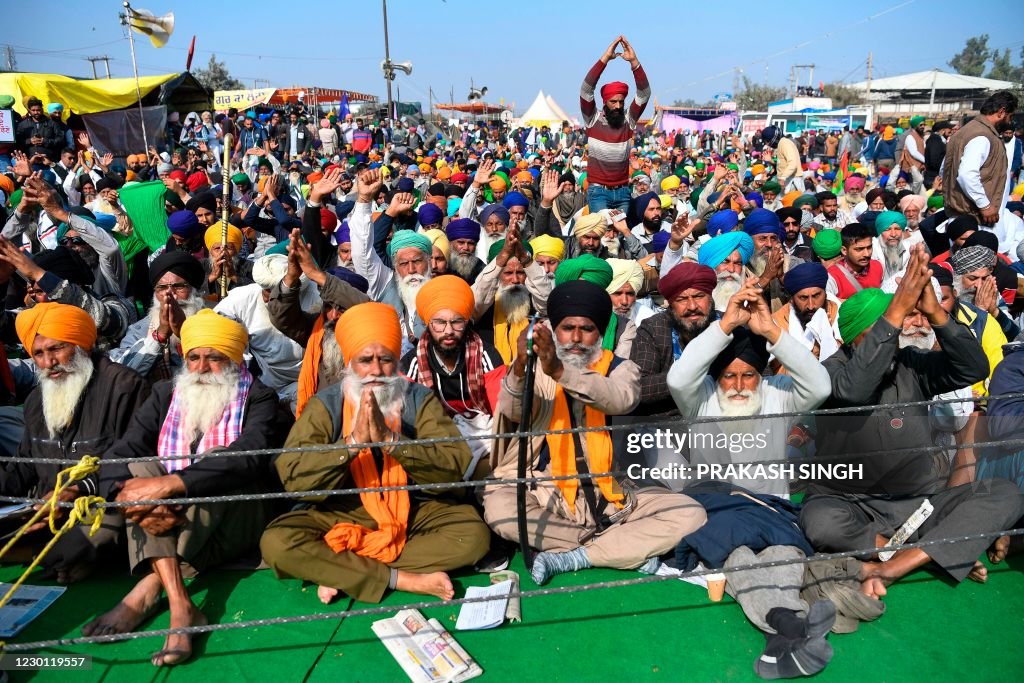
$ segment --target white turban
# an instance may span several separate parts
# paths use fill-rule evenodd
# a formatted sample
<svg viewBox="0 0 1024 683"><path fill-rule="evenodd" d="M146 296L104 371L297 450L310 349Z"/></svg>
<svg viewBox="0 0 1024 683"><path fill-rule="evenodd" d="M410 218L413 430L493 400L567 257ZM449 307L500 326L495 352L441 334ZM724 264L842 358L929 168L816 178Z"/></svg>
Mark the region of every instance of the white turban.
<svg viewBox="0 0 1024 683"><path fill-rule="evenodd" d="M252 273L253 281L261 286L263 289L268 290L281 281L286 273L288 265L288 257L282 254L274 254L261 257L256 260L253 266Z"/></svg>
<svg viewBox="0 0 1024 683"><path fill-rule="evenodd" d="M619 290L623 285L627 283L631 285L635 294L639 294L644 283L644 273L642 268L636 260L609 258L607 262L612 268L613 276L611 282L606 289L610 294Z"/></svg>

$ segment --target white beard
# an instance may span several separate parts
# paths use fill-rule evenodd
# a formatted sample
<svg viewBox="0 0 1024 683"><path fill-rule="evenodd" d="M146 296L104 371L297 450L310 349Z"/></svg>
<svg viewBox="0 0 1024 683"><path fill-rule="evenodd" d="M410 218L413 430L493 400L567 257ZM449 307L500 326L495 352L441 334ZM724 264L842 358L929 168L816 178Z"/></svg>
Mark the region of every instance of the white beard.
<svg viewBox="0 0 1024 683"><path fill-rule="evenodd" d="M767 265L767 258L769 251L765 249L753 254L749 261L748 266L754 274L760 276L764 271Z"/></svg>
<svg viewBox="0 0 1024 683"><path fill-rule="evenodd" d="M358 407L361 403L364 386L373 382L380 382L384 385L373 387L373 393L382 414L386 418L399 416L404 405L405 394L402 378L398 376L361 378L350 369L346 369L343 373L341 381L345 400L357 408L355 417L358 418Z"/></svg>
<svg viewBox="0 0 1024 683"><path fill-rule="evenodd" d="M321 345L321 356L318 380L319 386L323 387L339 382L344 374L345 364L335 334L336 320L325 323L324 328L324 335Z"/></svg>
<svg viewBox="0 0 1024 683"><path fill-rule="evenodd" d="M601 237L601 244L607 249L609 257L613 258L617 258L620 251L620 240L616 237L611 238Z"/></svg>
<svg viewBox="0 0 1024 683"><path fill-rule="evenodd" d="M486 263L490 247L495 243L506 238L507 230L497 234L493 235L488 234L484 228L477 244L476 255L478 258Z"/></svg>
<svg viewBox="0 0 1024 683"><path fill-rule="evenodd" d="M894 273L902 269L901 244L891 245L887 242L882 242L882 251L886 273Z"/></svg>
<svg viewBox="0 0 1024 683"><path fill-rule="evenodd" d="M448 260L450 268L464 278L469 278L479 259L472 253L464 255L452 250Z"/></svg>
<svg viewBox="0 0 1024 683"><path fill-rule="evenodd" d="M193 289L191 294L187 299L178 301L178 304L182 309L187 319L204 308L205 303L202 297ZM154 293L148 314L149 322L149 329L151 332L157 329L160 323L161 302Z"/></svg>
<svg viewBox="0 0 1024 683"><path fill-rule="evenodd" d="M354 272L353 262L352 260L342 261L339 257L338 262L338 266L345 268Z"/></svg>
<svg viewBox="0 0 1024 683"><path fill-rule="evenodd" d="M50 438L54 438L70 425L75 413L79 401L94 373L94 366L90 355L77 346L75 352L69 363L46 370L37 369L43 414ZM50 372L61 371L65 373L63 377L56 379L50 377Z"/></svg>
<svg viewBox="0 0 1024 683"><path fill-rule="evenodd" d="M729 300L742 288L743 284L741 277L737 274L729 272L717 273L718 283L713 291L712 296L717 311L725 311L728 305Z"/></svg>
<svg viewBox="0 0 1024 683"><path fill-rule="evenodd" d="M751 416L756 414L761 410L762 399L760 388L754 391L746 390L741 391L735 390L723 391L721 387L716 382L716 390L722 415L727 417L742 416ZM749 397L744 401L740 402L732 400L732 397L738 395Z"/></svg>
<svg viewBox="0 0 1024 683"><path fill-rule="evenodd" d="M228 405L238 394L240 372L237 365L233 365L219 373L210 372L201 374L190 372L185 365L178 372L174 381L182 417L182 427L186 436L190 441L204 434L218 423Z"/></svg>
<svg viewBox="0 0 1024 683"><path fill-rule="evenodd" d="M517 284L513 285L501 285L496 296L496 303L500 305L505 315L506 321L510 324L515 324L524 320L529 316L531 304L531 295L524 285Z"/></svg>
<svg viewBox="0 0 1024 683"><path fill-rule="evenodd" d="M416 311L416 296L419 290L431 277L429 272L423 275L412 273L398 279L397 282L399 293L407 311L411 313Z"/></svg>
<svg viewBox="0 0 1024 683"><path fill-rule="evenodd" d="M932 350L936 340L936 336L933 330L929 330L923 327L914 327L901 333L898 340L899 348L916 348L924 350ZM919 333L928 331L928 333L921 337Z"/></svg>
<svg viewBox="0 0 1024 683"><path fill-rule="evenodd" d="M586 369L597 360L602 350L602 346L600 343L592 346L581 344L561 344L556 342L556 354L561 361L565 364L580 369ZM572 349L583 350L589 351L582 354L571 352Z"/></svg>

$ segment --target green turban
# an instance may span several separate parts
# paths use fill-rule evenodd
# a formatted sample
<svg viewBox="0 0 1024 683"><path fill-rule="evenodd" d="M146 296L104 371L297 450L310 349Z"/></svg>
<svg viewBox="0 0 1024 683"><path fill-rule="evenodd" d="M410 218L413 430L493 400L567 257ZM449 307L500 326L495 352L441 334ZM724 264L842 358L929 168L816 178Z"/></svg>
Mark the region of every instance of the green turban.
<svg viewBox="0 0 1024 683"><path fill-rule="evenodd" d="M840 334L844 343L850 343L866 330L875 324L884 313L893 299L893 295L884 293L880 288L866 288L858 292L842 303L839 310L838 323Z"/></svg>
<svg viewBox="0 0 1024 683"><path fill-rule="evenodd" d="M921 116L915 116L910 119L910 128L917 128L921 124L925 122L925 117Z"/></svg>
<svg viewBox="0 0 1024 683"><path fill-rule="evenodd" d="M585 254L578 257L560 262L555 272L555 286L559 285L565 282L582 279L597 285L604 289L608 287L613 278L613 271L611 266L604 260L589 254Z"/></svg>
<svg viewBox="0 0 1024 683"><path fill-rule="evenodd" d="M762 192L772 192L777 195L781 193L781 186L777 181L771 180L764 183L761 188Z"/></svg>
<svg viewBox="0 0 1024 683"><path fill-rule="evenodd" d="M944 200L943 195L935 194L928 198L927 203L927 207L930 209L942 209L944 206Z"/></svg>
<svg viewBox="0 0 1024 683"><path fill-rule="evenodd" d="M792 207L799 208L803 206L809 206L813 208L818 208L818 200L813 194L802 194L793 202Z"/></svg>
<svg viewBox="0 0 1024 683"><path fill-rule="evenodd" d="M9 95L0 95L0 109L8 109L12 108L15 103L15 98Z"/></svg>
<svg viewBox="0 0 1024 683"><path fill-rule="evenodd" d="M432 245L428 237L409 229L403 229L395 232L387 248L388 254L393 264L394 262L396 253L401 249L410 248L417 248L428 256L432 256Z"/></svg>
<svg viewBox="0 0 1024 683"><path fill-rule="evenodd" d="M907 225L907 221L905 217L902 213L895 211L883 211L876 217L875 224L876 234L881 235L884 231L889 229L894 223L899 225L902 229L906 229Z"/></svg>
<svg viewBox="0 0 1024 683"><path fill-rule="evenodd" d="M23 190L19 188L12 193L11 194L9 199L11 208L17 208L21 201L23 194Z"/></svg>
<svg viewBox="0 0 1024 683"><path fill-rule="evenodd" d="M830 229L823 229L817 233L812 242L812 251L821 259L830 259L839 255L842 245L842 238L840 230Z"/></svg>
<svg viewBox="0 0 1024 683"><path fill-rule="evenodd" d="M251 183L249 176L245 173L240 172L231 176L231 182L236 185L241 185Z"/></svg>
<svg viewBox="0 0 1024 683"><path fill-rule="evenodd" d="M506 241L504 238L491 245L488 251L488 263L494 260L504 246ZM524 242L523 245L528 253L533 257L534 251L532 245L528 242Z"/></svg>
<svg viewBox="0 0 1024 683"><path fill-rule="evenodd" d="M289 255L287 250L291 240L286 239L265 250L265 255L269 256L272 255Z"/></svg>

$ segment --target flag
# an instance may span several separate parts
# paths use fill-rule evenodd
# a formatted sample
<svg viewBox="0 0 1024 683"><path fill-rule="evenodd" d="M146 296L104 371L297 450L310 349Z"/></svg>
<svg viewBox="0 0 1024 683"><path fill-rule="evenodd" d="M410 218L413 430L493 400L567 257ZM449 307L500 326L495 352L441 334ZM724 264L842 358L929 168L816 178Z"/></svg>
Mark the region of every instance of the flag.
<svg viewBox="0 0 1024 683"><path fill-rule="evenodd" d="M340 103L338 114L338 118L342 120L351 114L348 100L347 93L343 92L343 94Z"/></svg>
<svg viewBox="0 0 1024 683"><path fill-rule="evenodd" d="M194 55L194 51L196 39L196 35L193 35L188 52L186 66L186 71L190 71Z"/></svg>
<svg viewBox="0 0 1024 683"><path fill-rule="evenodd" d="M170 12L162 16L158 17L148 11L128 8L129 24L132 30L148 36L155 47L160 48L165 45L173 32L174 24L174 13Z"/></svg>
<svg viewBox="0 0 1024 683"><path fill-rule="evenodd" d="M832 193L838 196L847 176L849 163L849 150L843 152L843 154L839 161L835 179L833 182Z"/></svg>

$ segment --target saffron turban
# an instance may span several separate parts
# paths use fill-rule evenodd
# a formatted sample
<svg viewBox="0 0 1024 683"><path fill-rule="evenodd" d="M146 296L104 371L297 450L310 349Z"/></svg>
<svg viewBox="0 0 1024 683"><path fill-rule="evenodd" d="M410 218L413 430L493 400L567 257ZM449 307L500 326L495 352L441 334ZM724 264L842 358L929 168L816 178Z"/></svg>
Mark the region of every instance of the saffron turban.
<svg viewBox="0 0 1024 683"><path fill-rule="evenodd" d="M459 218L449 222L445 229L445 233L450 241L465 239L478 242L480 237L481 227L479 223L468 218Z"/></svg>
<svg viewBox="0 0 1024 683"><path fill-rule="evenodd" d="M610 282L606 287L606 291L610 294L615 293L626 284L630 284L633 290L634 294L639 294L643 286L645 279L643 269L637 261L629 259L609 259L605 262L611 266L612 274L612 278Z"/></svg>
<svg viewBox="0 0 1024 683"><path fill-rule="evenodd" d="M439 311L446 309L454 311L467 320L471 320L475 306L475 298L471 288L462 278L454 275L441 275L426 282L417 293L415 302L417 312L422 320L429 322Z"/></svg>
<svg viewBox="0 0 1024 683"><path fill-rule="evenodd" d="M248 342L248 333L243 325L209 309L204 309L194 315L187 317L181 328L182 354L186 355L194 348L211 348L221 352L237 364L241 363L244 350Z"/></svg>
<svg viewBox="0 0 1024 683"><path fill-rule="evenodd" d="M252 277L254 282L260 285L263 289L268 290L272 288L282 280L287 271L288 263L288 256L280 254L272 254L270 255L265 255L254 262L252 270Z"/></svg>
<svg viewBox="0 0 1024 683"><path fill-rule="evenodd" d="M578 238L587 235L596 234L603 235L606 230L606 222L603 214L595 212L577 218L573 227L573 234Z"/></svg>
<svg viewBox="0 0 1024 683"><path fill-rule="evenodd" d="M907 221L904 215L895 211L884 211L879 213L875 220L874 225L877 234L880 235L885 231L891 228L892 224L897 224L901 229L905 229L907 225Z"/></svg>
<svg viewBox="0 0 1024 683"><path fill-rule="evenodd" d="M680 187L681 183L679 176L674 175L670 175L663 179L660 184L662 190L666 191Z"/></svg>
<svg viewBox="0 0 1024 683"><path fill-rule="evenodd" d="M628 94L629 89L626 83L619 81L614 81L608 83L601 87L600 92L602 99L605 101L615 96Z"/></svg>
<svg viewBox="0 0 1024 683"><path fill-rule="evenodd" d="M600 286L585 280L574 280L559 284L551 291L547 303L547 312L552 328L557 327L563 319L570 317L583 317L592 321L603 335L607 329L612 316L611 299Z"/></svg>
<svg viewBox="0 0 1024 683"><path fill-rule="evenodd" d="M780 241L784 240L785 234L778 216L772 211L764 209L754 209L747 217L744 223L744 231L748 234L752 236L763 234L774 234L778 237Z"/></svg>
<svg viewBox="0 0 1024 683"><path fill-rule="evenodd" d="M828 229L823 229L818 232L812 241L812 250L820 259L830 259L836 257L841 253L842 241L842 236L840 230Z"/></svg>
<svg viewBox="0 0 1024 683"><path fill-rule="evenodd" d="M698 250L698 263L715 269L735 251L739 251L743 264L747 264L754 251L754 244L752 238L744 232L734 231L720 234L703 244Z"/></svg>
<svg viewBox="0 0 1024 683"><path fill-rule="evenodd" d="M421 226L438 225L444 220L444 212L438 207L431 203L425 203L418 209L418 219Z"/></svg>
<svg viewBox="0 0 1024 683"><path fill-rule="evenodd" d="M781 201L782 206L787 207L792 206L796 199L800 197L802 193L797 190L793 190L782 196Z"/></svg>
<svg viewBox="0 0 1024 683"><path fill-rule="evenodd" d="M548 235L541 235L529 241L530 246L533 248L534 257L543 255L560 261L564 258L565 248L564 242L562 239Z"/></svg>
<svg viewBox="0 0 1024 683"><path fill-rule="evenodd" d="M707 266L691 262L683 262L673 267L659 282L658 290L666 300L670 301L683 292L689 289L695 289L710 295L717 284L717 276L713 269Z"/></svg>
<svg viewBox="0 0 1024 683"><path fill-rule="evenodd" d="M612 268L607 261L590 254L584 254L578 257L561 262L555 270L555 282L556 286L566 282L582 279L605 288L611 283L613 276Z"/></svg>
<svg viewBox="0 0 1024 683"><path fill-rule="evenodd" d="M402 249L409 248L416 248L430 256L432 255L432 245L429 239L425 236L412 230L404 229L395 232L390 243L388 244L387 251L390 259L393 263L397 252Z"/></svg>
<svg viewBox="0 0 1024 683"><path fill-rule="evenodd" d="M97 334L95 322L83 309L70 305L49 302L38 304L19 313L15 322L16 332L27 354L31 357L35 338L39 335L77 346L88 352L92 350L95 345Z"/></svg>
<svg viewBox="0 0 1024 683"><path fill-rule="evenodd" d="M670 239L670 233L666 231L659 231L652 237L651 241L647 246L647 251L652 254L663 253L665 250Z"/></svg>
<svg viewBox="0 0 1024 683"><path fill-rule="evenodd" d="M346 363L357 357L365 348L374 343L379 343L392 353L396 361L400 358L401 351L402 335L398 314L394 307L384 303L374 302L367 302L349 308L339 318L335 327L335 335Z"/></svg>
<svg viewBox="0 0 1024 683"><path fill-rule="evenodd" d="M864 178L856 175L848 177L844 182L844 190L848 192L853 191L861 191L864 189L866 182Z"/></svg>
<svg viewBox="0 0 1024 683"><path fill-rule="evenodd" d="M850 343L863 332L875 324L884 313L892 301L893 295L884 293L880 288L866 288L861 290L842 303L839 310L838 323L840 334L844 343Z"/></svg>
<svg viewBox="0 0 1024 683"><path fill-rule="evenodd" d="M926 198L920 195L912 194L903 197L899 203L899 208L901 212L905 212L909 208L916 208L920 211L925 209L927 202Z"/></svg>
<svg viewBox="0 0 1024 683"><path fill-rule="evenodd" d="M505 208L509 209L516 206L525 207L529 208L529 199L523 194L520 192L514 191L508 193L503 200L502 204Z"/></svg>
<svg viewBox="0 0 1024 683"><path fill-rule="evenodd" d="M813 262L805 262L796 266L784 275L783 282L784 288L791 296L795 296L799 291L809 288L825 288L828 280L828 272L821 263Z"/></svg>
<svg viewBox="0 0 1024 683"><path fill-rule="evenodd" d="M499 204L490 204L481 211L480 216L480 225L486 224L491 217L496 215L501 222L507 226L510 220L510 215L508 209Z"/></svg>
<svg viewBox="0 0 1024 683"><path fill-rule="evenodd" d="M207 229L204 236L205 244L208 250L212 250L214 246L221 244L222 234L222 222L218 221ZM232 225L228 225L227 232L227 243L235 248L236 253L241 249L243 238L241 230Z"/></svg>
<svg viewBox="0 0 1024 683"><path fill-rule="evenodd" d="M442 230L435 228L421 233L428 238L433 246L438 248L447 259L450 252L450 241Z"/></svg>
<svg viewBox="0 0 1024 683"><path fill-rule="evenodd" d="M731 231L739 222L739 217L737 212L731 209L723 209L715 213L708 219L706 227L708 235L713 237Z"/></svg>
<svg viewBox="0 0 1024 683"><path fill-rule="evenodd" d="M496 174L492 176L489 182L489 187L493 190L502 190L508 188L508 183L505 177L501 174Z"/></svg>
<svg viewBox="0 0 1024 683"><path fill-rule="evenodd" d="M174 235L187 239L195 237L203 229L194 212L186 210L180 210L173 213L168 217L167 222L168 230Z"/></svg>

